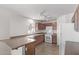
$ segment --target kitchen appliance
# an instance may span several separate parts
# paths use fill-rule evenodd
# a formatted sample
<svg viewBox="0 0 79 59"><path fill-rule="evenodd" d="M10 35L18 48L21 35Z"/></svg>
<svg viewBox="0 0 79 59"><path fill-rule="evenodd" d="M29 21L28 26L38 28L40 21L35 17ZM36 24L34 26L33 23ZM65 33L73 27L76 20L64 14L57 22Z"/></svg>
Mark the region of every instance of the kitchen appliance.
<svg viewBox="0 0 79 59"><path fill-rule="evenodd" d="M46 26L46 31L45 38L45 42L50 43L52 43L52 39L53 31L53 27L51 26Z"/></svg>

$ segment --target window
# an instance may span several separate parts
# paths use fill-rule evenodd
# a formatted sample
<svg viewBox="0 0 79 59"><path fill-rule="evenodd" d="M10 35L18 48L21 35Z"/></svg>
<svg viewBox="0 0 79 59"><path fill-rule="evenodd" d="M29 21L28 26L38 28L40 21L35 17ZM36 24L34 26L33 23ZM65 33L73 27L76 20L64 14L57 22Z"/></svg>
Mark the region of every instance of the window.
<svg viewBox="0 0 79 59"><path fill-rule="evenodd" d="M28 33L30 34L35 32L35 24L34 20L29 19L28 22Z"/></svg>

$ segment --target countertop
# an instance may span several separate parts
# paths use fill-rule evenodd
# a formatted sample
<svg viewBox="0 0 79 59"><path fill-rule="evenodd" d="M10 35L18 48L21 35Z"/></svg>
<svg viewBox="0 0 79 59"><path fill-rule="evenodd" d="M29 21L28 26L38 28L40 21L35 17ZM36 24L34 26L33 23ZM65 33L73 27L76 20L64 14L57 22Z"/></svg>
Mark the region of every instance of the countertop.
<svg viewBox="0 0 79 59"><path fill-rule="evenodd" d="M31 43L35 42L35 39L28 38L25 36L21 37L19 37L11 39L1 40L8 45L11 49L16 49L20 47L28 44Z"/></svg>
<svg viewBox="0 0 79 59"><path fill-rule="evenodd" d="M15 49L16 49L24 45L28 45L27 44L35 42L35 39L29 38L27 37L31 35L36 36L46 34L46 31L44 30L40 31L37 31L33 33L28 34L20 36L17 36L9 39L3 40L2 41L7 44L10 48Z"/></svg>
<svg viewBox="0 0 79 59"><path fill-rule="evenodd" d="M35 39L29 38L28 37L28 36L33 35L34 36L43 35L44 33L44 31L39 31L32 33L20 36L11 37L10 39L2 40L1 41L5 43L12 49L16 49L24 45L25 45L35 42Z"/></svg>

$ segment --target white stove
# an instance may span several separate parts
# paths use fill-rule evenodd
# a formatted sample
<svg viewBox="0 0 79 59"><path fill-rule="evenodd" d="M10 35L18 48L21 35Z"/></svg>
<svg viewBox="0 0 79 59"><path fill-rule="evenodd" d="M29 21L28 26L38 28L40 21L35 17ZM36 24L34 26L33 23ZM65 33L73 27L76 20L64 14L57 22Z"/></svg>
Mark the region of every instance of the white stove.
<svg viewBox="0 0 79 59"><path fill-rule="evenodd" d="M45 42L50 43L52 43L52 39L53 31L53 27L51 26L46 26L46 31L45 38Z"/></svg>

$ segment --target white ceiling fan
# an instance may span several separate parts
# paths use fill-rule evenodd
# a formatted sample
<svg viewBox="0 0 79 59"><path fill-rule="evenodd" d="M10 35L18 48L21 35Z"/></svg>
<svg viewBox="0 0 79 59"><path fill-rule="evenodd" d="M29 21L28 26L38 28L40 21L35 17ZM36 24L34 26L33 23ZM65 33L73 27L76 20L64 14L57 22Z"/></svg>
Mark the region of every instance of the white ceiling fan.
<svg viewBox="0 0 79 59"><path fill-rule="evenodd" d="M47 13L44 9L40 14L41 17L43 17L43 19L48 20L52 20L53 18L47 14Z"/></svg>
<svg viewBox="0 0 79 59"><path fill-rule="evenodd" d="M54 19L50 16L46 14L48 13L44 10L41 12L40 11L39 18L40 19L34 19L30 17L22 16L25 18L34 20L39 21L46 21Z"/></svg>

